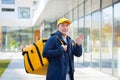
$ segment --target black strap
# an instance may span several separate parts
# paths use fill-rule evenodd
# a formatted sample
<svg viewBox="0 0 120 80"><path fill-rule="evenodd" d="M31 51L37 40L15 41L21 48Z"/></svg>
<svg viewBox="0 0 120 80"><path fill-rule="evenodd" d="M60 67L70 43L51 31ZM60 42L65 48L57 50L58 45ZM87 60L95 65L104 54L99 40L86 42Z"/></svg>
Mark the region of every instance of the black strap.
<svg viewBox="0 0 120 80"><path fill-rule="evenodd" d="M60 41L61 45L66 45L66 43L56 35L54 36Z"/></svg>
<svg viewBox="0 0 120 80"><path fill-rule="evenodd" d="M42 59L42 55L41 57L40 52L36 44L34 43L35 46L38 54L39 58L40 61L42 66L44 66Z"/></svg>
<svg viewBox="0 0 120 80"><path fill-rule="evenodd" d="M47 41L47 38L46 40L42 40L43 43Z"/></svg>
<svg viewBox="0 0 120 80"><path fill-rule="evenodd" d="M30 58L28 52L29 51L23 51L23 48L22 50L22 55L24 56L26 53L27 59L31 69L32 69L33 72L34 70L33 66L30 60ZM24 66L27 73L28 73L28 72L25 65L25 58L24 61Z"/></svg>
<svg viewBox="0 0 120 80"><path fill-rule="evenodd" d="M32 70L33 72L34 70L33 66L30 60L29 54L27 53L26 53L28 61L29 64Z"/></svg>
<svg viewBox="0 0 120 80"><path fill-rule="evenodd" d="M22 53L23 57L26 53L29 53L26 51L22 51Z"/></svg>

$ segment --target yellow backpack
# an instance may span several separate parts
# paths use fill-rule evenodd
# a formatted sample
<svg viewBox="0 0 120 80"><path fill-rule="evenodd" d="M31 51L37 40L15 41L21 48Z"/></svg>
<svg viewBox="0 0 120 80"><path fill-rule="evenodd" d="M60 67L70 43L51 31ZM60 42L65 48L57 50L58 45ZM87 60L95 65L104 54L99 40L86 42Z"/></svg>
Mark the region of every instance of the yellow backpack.
<svg viewBox="0 0 120 80"><path fill-rule="evenodd" d="M47 40L48 39L43 38L39 40L35 43L30 45L29 45L26 47L22 49L22 53L24 61L24 66L27 73L34 74L42 75L46 75L47 71L48 65L49 64L47 58L43 58L43 56L42 55L44 46ZM55 35L58 40L59 40L62 45L66 44L62 41L62 39L61 41L57 35ZM74 44L71 45L74 46Z"/></svg>
<svg viewBox="0 0 120 80"><path fill-rule="evenodd" d="M24 60L24 66L27 73L34 74L42 75L46 75L48 64L48 60L45 58L43 58L42 54L44 46L47 40L48 39L41 39L32 45L30 45L22 49L22 53Z"/></svg>

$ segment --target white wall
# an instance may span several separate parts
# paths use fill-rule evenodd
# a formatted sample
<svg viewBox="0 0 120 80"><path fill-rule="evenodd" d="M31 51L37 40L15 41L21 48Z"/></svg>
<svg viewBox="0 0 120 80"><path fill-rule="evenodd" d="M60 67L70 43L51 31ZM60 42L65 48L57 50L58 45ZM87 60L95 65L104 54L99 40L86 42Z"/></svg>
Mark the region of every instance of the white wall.
<svg viewBox="0 0 120 80"><path fill-rule="evenodd" d="M18 9L17 11L18 7L30 7L31 14L29 15L33 15L32 14L33 0L15 0L15 4L0 4L0 25L3 26L31 26L32 22L31 24L31 20L32 16L29 17L31 18L25 18L27 19L22 18L18 18L18 14L17 16L18 12ZM14 8L14 12L2 12L2 8Z"/></svg>

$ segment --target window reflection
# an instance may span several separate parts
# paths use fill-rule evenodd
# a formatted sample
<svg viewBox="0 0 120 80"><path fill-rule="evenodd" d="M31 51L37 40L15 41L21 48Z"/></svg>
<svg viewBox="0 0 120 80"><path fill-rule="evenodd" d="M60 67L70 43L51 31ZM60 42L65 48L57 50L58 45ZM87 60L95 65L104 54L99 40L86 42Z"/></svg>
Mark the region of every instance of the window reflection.
<svg viewBox="0 0 120 80"><path fill-rule="evenodd" d="M28 29L23 28L23 29L19 27L15 27L3 26L2 29L2 38L3 36L2 41L2 51L21 51L21 49L28 45L34 43L32 42L33 40L33 35L32 28L26 28Z"/></svg>
<svg viewBox="0 0 120 80"><path fill-rule="evenodd" d="M73 37L73 24L71 24L70 26L69 37L70 35L72 39ZM72 21L74 21L72 19L72 15L73 11L70 11L68 14L69 18L68 19Z"/></svg>
<svg viewBox="0 0 120 80"><path fill-rule="evenodd" d="M1 0L2 2L2 4L15 4L15 0Z"/></svg>
<svg viewBox="0 0 120 80"><path fill-rule="evenodd" d="M92 45L91 43L92 47L92 67L98 70L101 68L99 68L100 66L99 62L100 64L100 12L99 11L97 12L92 14L92 24L91 33L91 37ZM96 19L96 17L97 17L97 18Z"/></svg>
<svg viewBox="0 0 120 80"><path fill-rule="evenodd" d="M76 8L72 11L74 11L73 18L73 26L70 26L74 28L72 28L73 30L73 39L75 39L77 37L78 33L78 8Z"/></svg>
<svg viewBox="0 0 120 80"><path fill-rule="evenodd" d="M85 64L86 66L90 66L90 60L91 58L90 59L91 55L90 52L91 54L90 47L91 49L90 45L91 41L90 43L90 35L91 21L91 15L89 15L85 17L85 21L84 34L84 45L85 59Z"/></svg>
<svg viewBox="0 0 120 80"><path fill-rule="evenodd" d="M42 37L44 38L46 38L50 37L50 36L52 33L52 28L51 27L55 28L54 29L53 31L56 31L56 24L54 23L46 22L45 20L44 25L40 26L45 28L43 29L42 33ZM55 24L55 25L54 26L54 24ZM52 27L52 25L53 25L53 26Z"/></svg>
<svg viewBox="0 0 120 80"><path fill-rule="evenodd" d="M84 35L84 25L83 27L84 20L85 19L81 18L79 20L79 32L77 33L83 33ZM82 63L83 63L84 60L83 59L84 55L83 55L79 58L79 62ZM82 46L83 48L84 49L84 40ZM84 50L83 51L84 54Z"/></svg>
<svg viewBox="0 0 120 80"><path fill-rule="evenodd" d="M108 8L102 10L102 21L101 36L101 53L102 57L101 61L102 65L102 71L107 73L112 74L112 7L108 7Z"/></svg>
<svg viewBox="0 0 120 80"><path fill-rule="evenodd" d="M18 7L18 18L30 18L30 8L28 7Z"/></svg>
<svg viewBox="0 0 120 80"><path fill-rule="evenodd" d="M120 76L120 56L119 58L120 54L120 14L119 16L120 10L119 11L120 7L120 3L119 3L115 5L114 8L114 30L113 34L114 32L113 39L114 43L113 46L114 60L114 69L115 67L114 71L114 75L119 76Z"/></svg>
<svg viewBox="0 0 120 80"><path fill-rule="evenodd" d="M2 49L2 27L0 25L0 52Z"/></svg>

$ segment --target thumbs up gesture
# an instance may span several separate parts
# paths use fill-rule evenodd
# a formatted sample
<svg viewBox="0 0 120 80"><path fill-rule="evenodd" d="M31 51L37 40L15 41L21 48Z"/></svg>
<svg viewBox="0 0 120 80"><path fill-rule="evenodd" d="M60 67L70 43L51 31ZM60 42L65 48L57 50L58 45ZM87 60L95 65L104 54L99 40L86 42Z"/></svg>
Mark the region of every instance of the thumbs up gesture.
<svg viewBox="0 0 120 80"><path fill-rule="evenodd" d="M82 33L78 35L75 40L76 43L79 47L82 43L84 38L84 35Z"/></svg>

